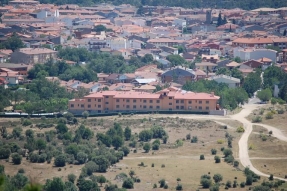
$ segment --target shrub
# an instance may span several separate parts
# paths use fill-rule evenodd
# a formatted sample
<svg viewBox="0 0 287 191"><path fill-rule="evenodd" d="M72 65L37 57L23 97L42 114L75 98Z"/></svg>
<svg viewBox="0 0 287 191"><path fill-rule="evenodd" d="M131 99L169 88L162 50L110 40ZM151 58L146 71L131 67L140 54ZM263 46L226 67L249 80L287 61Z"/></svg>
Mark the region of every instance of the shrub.
<svg viewBox="0 0 287 191"><path fill-rule="evenodd" d="M274 177L272 173L269 177L269 180L272 181L274 180Z"/></svg>
<svg viewBox="0 0 287 191"><path fill-rule="evenodd" d="M76 175L72 174L69 174L68 177L68 181L72 182L73 183L74 183L76 179Z"/></svg>
<svg viewBox="0 0 287 191"><path fill-rule="evenodd" d="M210 187L212 183L211 179L203 178L202 178L200 182L203 188L209 188Z"/></svg>
<svg viewBox="0 0 287 191"><path fill-rule="evenodd" d="M25 119L22 124L23 126L27 126L32 125L32 121L28 119Z"/></svg>
<svg viewBox="0 0 287 191"><path fill-rule="evenodd" d="M165 165L163 164L162 163L161 168L165 168Z"/></svg>
<svg viewBox="0 0 287 191"><path fill-rule="evenodd" d="M224 149L223 153L225 157L226 157L233 154L232 150L230 149Z"/></svg>
<svg viewBox="0 0 287 191"><path fill-rule="evenodd" d="M217 150L215 149L211 149L211 153L212 155L216 155L217 154Z"/></svg>
<svg viewBox="0 0 287 191"><path fill-rule="evenodd" d="M228 163L233 163L234 159L235 158L231 155L227 155L229 156L225 157L224 161Z"/></svg>
<svg viewBox="0 0 287 191"><path fill-rule="evenodd" d="M191 140L191 143L197 143L198 141L198 137L197 136L193 136Z"/></svg>
<svg viewBox="0 0 287 191"><path fill-rule="evenodd" d="M218 156L216 156L214 157L215 163L220 163L221 161L220 157Z"/></svg>
<svg viewBox="0 0 287 191"><path fill-rule="evenodd" d="M20 173L24 174L25 172L26 171L22 168L21 167L18 171L18 173Z"/></svg>
<svg viewBox="0 0 287 191"><path fill-rule="evenodd" d="M258 116L257 116L252 119L252 123L257 123L262 122L262 117Z"/></svg>
<svg viewBox="0 0 287 191"><path fill-rule="evenodd" d="M153 188L157 188L157 184L155 183L153 186Z"/></svg>
<svg viewBox="0 0 287 191"><path fill-rule="evenodd" d="M234 167L238 167L239 166L239 162L238 161L234 161L233 165Z"/></svg>
<svg viewBox="0 0 287 191"><path fill-rule="evenodd" d="M272 112L268 112L265 116L266 119L273 119L273 113Z"/></svg>
<svg viewBox="0 0 287 191"><path fill-rule="evenodd" d="M0 159L8 159L11 153L10 149L6 148L0 148Z"/></svg>
<svg viewBox="0 0 287 191"><path fill-rule="evenodd" d="M231 188L232 184L233 183L229 180L228 180L225 185L227 186L225 187Z"/></svg>
<svg viewBox="0 0 287 191"><path fill-rule="evenodd" d="M159 182L160 186L158 187L163 188L166 183L165 184L165 179L161 179Z"/></svg>
<svg viewBox="0 0 287 191"><path fill-rule="evenodd" d="M205 160L205 158L203 154L201 155L200 156L200 160Z"/></svg>
<svg viewBox="0 0 287 191"><path fill-rule="evenodd" d="M15 154L12 154L12 160L13 164L17 165L21 164L22 158L22 156L17 153L13 153Z"/></svg>
<svg viewBox="0 0 287 191"><path fill-rule="evenodd" d="M130 178L126 178L128 179L125 179L122 185L123 188L129 189L133 189L134 187L134 181Z"/></svg>
<svg viewBox="0 0 287 191"><path fill-rule="evenodd" d="M190 140L191 138L191 137L190 133L186 135L186 140Z"/></svg>
<svg viewBox="0 0 287 191"><path fill-rule="evenodd" d="M241 188L244 188L245 186L245 182L241 182L240 185Z"/></svg>
<svg viewBox="0 0 287 191"><path fill-rule="evenodd" d="M218 141L217 139L217 144L223 144L224 142L224 140L220 139Z"/></svg>
<svg viewBox="0 0 287 191"><path fill-rule="evenodd" d="M242 133L246 130L241 126L237 128L236 132L241 133Z"/></svg>
<svg viewBox="0 0 287 191"><path fill-rule="evenodd" d="M183 188L181 184L179 184L176 186L176 190L178 191L183 190Z"/></svg>
<svg viewBox="0 0 287 191"><path fill-rule="evenodd" d="M168 185L166 183L163 188L166 189L168 189Z"/></svg>
<svg viewBox="0 0 287 191"><path fill-rule="evenodd" d="M276 112L278 112L278 114L284 114L284 110L282 109L280 109Z"/></svg>
<svg viewBox="0 0 287 191"><path fill-rule="evenodd" d="M221 174L215 174L213 177L213 178L215 182L216 183L217 183L221 182L223 178Z"/></svg>
<svg viewBox="0 0 287 191"><path fill-rule="evenodd" d="M252 185L253 181L253 179L252 175L247 175L245 185Z"/></svg>
<svg viewBox="0 0 287 191"><path fill-rule="evenodd" d="M260 137L262 141L266 141L267 140L267 136L264 134L260 134Z"/></svg>
<svg viewBox="0 0 287 191"><path fill-rule="evenodd" d="M143 147L143 148L147 154L149 152L151 147L150 144L151 143L145 143Z"/></svg>
<svg viewBox="0 0 287 191"><path fill-rule="evenodd" d="M62 154L61 154L57 156L56 155L54 163L56 167L61 167L65 166L66 162L66 156Z"/></svg>
<svg viewBox="0 0 287 191"><path fill-rule="evenodd" d="M156 143L152 145L152 150L159 150L159 144Z"/></svg>
<svg viewBox="0 0 287 191"><path fill-rule="evenodd" d="M154 167L154 163L152 163L151 167Z"/></svg>

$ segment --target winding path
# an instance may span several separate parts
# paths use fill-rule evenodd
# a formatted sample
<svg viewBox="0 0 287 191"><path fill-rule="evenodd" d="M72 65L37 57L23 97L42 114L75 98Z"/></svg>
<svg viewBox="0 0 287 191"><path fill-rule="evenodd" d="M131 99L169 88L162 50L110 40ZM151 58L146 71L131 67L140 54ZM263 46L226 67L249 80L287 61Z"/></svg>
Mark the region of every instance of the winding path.
<svg viewBox="0 0 287 191"><path fill-rule="evenodd" d="M252 171L258 175L267 177L271 176L262 172L261 172L252 165L249 155L248 150L248 139L253 129L253 124L245 118L255 109L255 108L253 104L248 104L250 105L245 105L243 110L240 113L230 116L232 119L240 121L244 125L245 131L241 137L238 144L239 146L239 157L241 164L245 167L249 167ZM271 129L273 133L272 135L277 138L283 141L287 141L287 137L278 129L274 127L267 125L261 124L257 124L269 130L270 131ZM278 177L274 177L274 178L282 180L286 180L286 179Z"/></svg>

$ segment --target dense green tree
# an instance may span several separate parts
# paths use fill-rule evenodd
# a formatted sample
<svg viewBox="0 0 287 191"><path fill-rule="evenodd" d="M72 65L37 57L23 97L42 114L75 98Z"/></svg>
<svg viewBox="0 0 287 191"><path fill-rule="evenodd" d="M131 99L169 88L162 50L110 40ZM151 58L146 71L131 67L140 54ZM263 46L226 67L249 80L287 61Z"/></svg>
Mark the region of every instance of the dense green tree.
<svg viewBox="0 0 287 191"><path fill-rule="evenodd" d="M17 153L15 153L10 156L12 156L12 160L13 164L17 165L21 164L22 158L22 156Z"/></svg>
<svg viewBox="0 0 287 191"><path fill-rule="evenodd" d="M60 123L55 127L57 131L57 133L62 134L66 133L67 131L68 133L68 128L65 124L61 123Z"/></svg>
<svg viewBox="0 0 287 191"><path fill-rule="evenodd" d="M124 141L122 137L118 136L114 136L112 140L112 144L115 148L116 150L121 147L124 143Z"/></svg>
<svg viewBox="0 0 287 191"><path fill-rule="evenodd" d="M56 156L54 161L54 165L57 167L62 167L66 165L66 156L63 154L59 154L61 155Z"/></svg>
<svg viewBox="0 0 287 191"><path fill-rule="evenodd" d="M221 12L220 12L218 16L217 22L217 26L221 26L223 23Z"/></svg>
<svg viewBox="0 0 287 191"><path fill-rule="evenodd" d="M283 33L283 36L287 36L287 30L285 29Z"/></svg>
<svg viewBox="0 0 287 191"><path fill-rule="evenodd" d="M99 187L98 187L97 183L90 180L81 179L78 181L78 185L79 191L92 191L90 190L96 191L100 191Z"/></svg>
<svg viewBox="0 0 287 191"><path fill-rule="evenodd" d="M253 191L271 191L271 188L267 186L266 186L258 185L260 186L255 186L253 189Z"/></svg>
<svg viewBox="0 0 287 191"><path fill-rule="evenodd" d="M224 67L219 68L216 72L216 75L220 75L221 74L226 75L230 76L228 75L232 75L231 74L230 70Z"/></svg>
<svg viewBox="0 0 287 191"><path fill-rule="evenodd" d="M102 175L101 175L97 177L97 182L100 183L101 186L103 186L101 185L107 181L105 177Z"/></svg>
<svg viewBox="0 0 287 191"><path fill-rule="evenodd" d="M78 152L77 155L77 160L79 164L84 164L87 160L88 159L88 155L86 153L82 152Z"/></svg>
<svg viewBox="0 0 287 191"><path fill-rule="evenodd" d="M146 141L144 142L148 141L153 138L153 132L150 130L144 130L139 133L139 137L140 141Z"/></svg>
<svg viewBox="0 0 287 191"><path fill-rule="evenodd" d="M68 176L68 180L73 183L74 183L77 177L75 174L69 174Z"/></svg>
<svg viewBox="0 0 287 191"><path fill-rule="evenodd" d="M151 147L150 143L145 143L143 147L143 148L147 154L150 150L151 148Z"/></svg>
<svg viewBox="0 0 287 191"><path fill-rule="evenodd" d="M260 73L258 72L255 73L253 73L247 74L249 75L245 78L244 82L243 87L250 97L253 96L254 92L261 88L261 82L262 82L261 80Z"/></svg>
<svg viewBox="0 0 287 191"><path fill-rule="evenodd" d="M186 62L183 57L182 57L179 55L169 55L165 58L171 63L171 66L175 66L184 65Z"/></svg>
<svg viewBox="0 0 287 191"><path fill-rule="evenodd" d="M0 42L0 47L3 49L11 49L12 51L16 51L15 50L20 48L24 48L25 46L23 42L16 33L13 33L13 35L11 37L7 38L7 40L1 43Z"/></svg>
<svg viewBox="0 0 287 191"><path fill-rule="evenodd" d="M98 166L98 171L101 172L106 172L106 171L108 168L110 164L109 160L104 156L97 156L92 159Z"/></svg>
<svg viewBox="0 0 287 191"><path fill-rule="evenodd" d="M63 190L64 191L65 189L65 185L61 178L57 177L55 177L51 180L49 179L47 180L45 185L44 186L44 190L47 191Z"/></svg>
<svg viewBox="0 0 287 191"><path fill-rule="evenodd" d="M105 31L108 29L103 25L96 25L93 30L97 32Z"/></svg>
<svg viewBox="0 0 287 191"><path fill-rule="evenodd" d="M272 93L270 89L268 87L267 89L263 89L263 90L257 92L257 97L262 101L269 101L271 99L272 95Z"/></svg>
<svg viewBox="0 0 287 191"><path fill-rule="evenodd" d="M146 54L141 58L142 62L147 63L149 63L153 61L153 56L150 54Z"/></svg>
<svg viewBox="0 0 287 191"><path fill-rule="evenodd" d="M21 190L28 182L28 178L24 175L21 173L17 173L15 176L11 177L10 183L11 182L17 189Z"/></svg>
<svg viewBox="0 0 287 191"><path fill-rule="evenodd" d="M133 189L134 187L134 183L133 179L129 178L125 179L122 185L123 188L129 189Z"/></svg>
<svg viewBox="0 0 287 191"><path fill-rule="evenodd" d="M39 155L40 154L42 149L43 151L46 147L46 141L45 141L42 139L38 139L36 142L36 146L39 151Z"/></svg>
<svg viewBox="0 0 287 191"><path fill-rule="evenodd" d="M209 188L212 184L212 183L211 179L203 178L202 177L200 182L203 188Z"/></svg>
<svg viewBox="0 0 287 191"><path fill-rule="evenodd" d="M218 183L221 182L223 178L221 174L216 174L213 176L213 180L216 182L214 183Z"/></svg>
<svg viewBox="0 0 287 191"><path fill-rule="evenodd" d="M126 141L130 140L131 136L131 129L128 127L127 126L124 130L124 134L125 138Z"/></svg>

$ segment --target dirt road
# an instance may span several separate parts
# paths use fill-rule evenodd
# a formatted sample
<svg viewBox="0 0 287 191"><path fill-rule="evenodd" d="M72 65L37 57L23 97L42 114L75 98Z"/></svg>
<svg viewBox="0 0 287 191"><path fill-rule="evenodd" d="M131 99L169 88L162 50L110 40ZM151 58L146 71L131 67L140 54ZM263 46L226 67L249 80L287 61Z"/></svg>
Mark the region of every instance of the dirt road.
<svg viewBox="0 0 287 191"><path fill-rule="evenodd" d="M245 131L241 137L238 144L239 144L239 157L241 164L245 167L249 167L252 171L258 175L268 177L271 175L269 175L261 172L254 167L251 162L248 151L248 139L251 133L252 133L253 125L255 125L250 122L246 118L252 111L258 107L257 105L251 104L249 105L245 105L242 111L241 112L230 117L239 121L244 124ZM268 126L269 125L257 124L261 126L262 126L270 131L271 129L273 132L273 136L281 140L286 141L287 141L287 137L285 137L283 133L278 129L274 127ZM274 178L282 180L286 180L286 179L278 177L274 177Z"/></svg>

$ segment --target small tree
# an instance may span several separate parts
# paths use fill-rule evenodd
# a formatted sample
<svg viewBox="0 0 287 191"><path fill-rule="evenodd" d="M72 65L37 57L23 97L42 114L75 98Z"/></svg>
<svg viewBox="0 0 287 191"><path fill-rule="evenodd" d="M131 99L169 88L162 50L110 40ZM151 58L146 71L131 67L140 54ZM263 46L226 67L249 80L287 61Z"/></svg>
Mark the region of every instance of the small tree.
<svg viewBox="0 0 287 191"><path fill-rule="evenodd" d="M163 188L165 185L166 184L165 179L161 179L159 182L160 186L160 188Z"/></svg>
<svg viewBox="0 0 287 191"><path fill-rule="evenodd" d="M89 116L89 112L88 111L84 111L82 114L82 115L86 120Z"/></svg>
<svg viewBox="0 0 287 191"><path fill-rule="evenodd" d="M238 167L239 166L239 162L238 161L234 161L233 165L234 167Z"/></svg>
<svg viewBox="0 0 287 191"><path fill-rule="evenodd" d="M130 140L131 136L131 129L128 127L126 127L124 131L124 134L126 141Z"/></svg>
<svg viewBox="0 0 287 191"><path fill-rule="evenodd" d="M213 180L216 182L214 183L218 183L221 182L223 178L221 174L216 174L213 176Z"/></svg>
<svg viewBox="0 0 287 191"><path fill-rule="evenodd" d="M126 178L128 179L125 179L122 185L123 188L129 189L133 189L134 187L134 183L132 179L130 178Z"/></svg>
<svg viewBox="0 0 287 191"><path fill-rule="evenodd" d="M277 102L278 101L274 98L271 98L271 103L273 106L274 108L274 106Z"/></svg>
<svg viewBox="0 0 287 191"><path fill-rule="evenodd" d="M274 178L273 174L270 174L269 179L271 181L275 180L274 179Z"/></svg>
<svg viewBox="0 0 287 191"><path fill-rule="evenodd" d="M76 179L76 175L72 174L69 174L68 177L68 181L72 182L73 183L74 183Z"/></svg>
<svg viewBox="0 0 287 191"><path fill-rule="evenodd" d="M176 190L178 191L183 190L183 188L181 184L179 184L176 186Z"/></svg>
<svg viewBox="0 0 287 191"><path fill-rule="evenodd" d="M203 178L202 177L200 182L203 188L209 188L210 187L212 183L211 179Z"/></svg>
<svg viewBox="0 0 287 191"><path fill-rule="evenodd" d="M186 135L186 140L190 140L191 138L191 137L190 133Z"/></svg>
<svg viewBox="0 0 287 191"><path fill-rule="evenodd" d="M200 160L205 160L205 158L203 154L201 155L200 156Z"/></svg>
<svg viewBox="0 0 287 191"><path fill-rule="evenodd" d="M17 153L13 153L15 154L12 154L12 160L13 164L17 165L21 164L22 158L22 156Z"/></svg>
<svg viewBox="0 0 287 191"><path fill-rule="evenodd" d="M143 148L147 154L150 150L151 148L151 147L150 143L145 143L143 147Z"/></svg>
<svg viewBox="0 0 287 191"><path fill-rule="evenodd" d="M102 184L106 182L106 178L102 175L101 175L97 177L97 182L100 183L101 187L102 185Z"/></svg>
<svg viewBox="0 0 287 191"><path fill-rule="evenodd" d="M65 166L66 162L66 158L64 154L59 154L61 155L56 156L54 161L54 165L57 167L61 167Z"/></svg>
<svg viewBox="0 0 287 191"><path fill-rule="evenodd" d="M216 156L214 157L215 163L220 163L221 161L220 157L218 156Z"/></svg>
<svg viewBox="0 0 287 191"><path fill-rule="evenodd" d="M197 143L198 141L198 140L197 136L193 136L191 140L191 143Z"/></svg>
<svg viewBox="0 0 287 191"><path fill-rule="evenodd" d="M211 153L212 155L216 155L217 154L217 150L215 149L211 149Z"/></svg>
<svg viewBox="0 0 287 191"><path fill-rule="evenodd" d="M135 171L134 170L130 170L129 174L132 179L135 174Z"/></svg>
<svg viewBox="0 0 287 191"><path fill-rule="evenodd" d="M247 175L246 180L245 186L246 185L252 185L253 181L253 179L252 175Z"/></svg>

